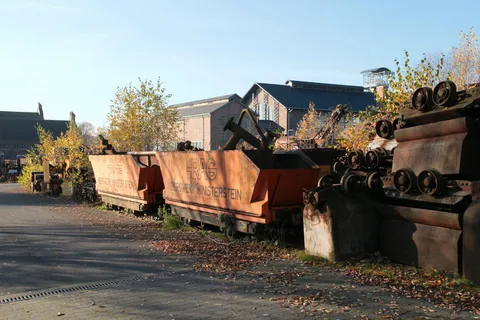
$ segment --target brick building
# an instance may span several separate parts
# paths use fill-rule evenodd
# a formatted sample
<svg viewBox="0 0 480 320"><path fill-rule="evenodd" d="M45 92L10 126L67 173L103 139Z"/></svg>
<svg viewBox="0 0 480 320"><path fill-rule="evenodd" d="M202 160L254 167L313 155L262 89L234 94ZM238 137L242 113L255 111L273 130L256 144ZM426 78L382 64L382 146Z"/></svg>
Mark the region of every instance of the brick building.
<svg viewBox="0 0 480 320"><path fill-rule="evenodd" d="M233 116L237 120L241 111L245 108L241 101L241 97L235 94L228 95L178 104L170 106L178 110L180 121L180 129L179 140L185 141L190 140L193 146L207 150L215 150L222 146L227 142L231 135L230 131L223 131L224 127L228 120Z"/></svg>
<svg viewBox="0 0 480 320"><path fill-rule="evenodd" d="M61 133L67 130L68 121L64 120L45 120L42 106L39 102L37 112L24 112L0 111L0 158L7 160L15 160L18 156L25 155L28 149L39 142L37 131L37 125L41 125L46 130L51 131L54 137L58 137Z"/></svg>
<svg viewBox="0 0 480 320"><path fill-rule="evenodd" d="M255 111L259 116L259 120L268 120L273 121L288 131L290 135L294 134L299 122L308 111L310 102L315 103L315 109L320 113L320 119L326 120L335 106L338 104L345 104L354 111L364 110L368 105L375 105L375 100L374 96L371 92L367 92L362 86L355 86L288 80L284 85L264 83L255 83L248 91L242 99L243 104ZM345 126L343 122L339 127Z"/></svg>

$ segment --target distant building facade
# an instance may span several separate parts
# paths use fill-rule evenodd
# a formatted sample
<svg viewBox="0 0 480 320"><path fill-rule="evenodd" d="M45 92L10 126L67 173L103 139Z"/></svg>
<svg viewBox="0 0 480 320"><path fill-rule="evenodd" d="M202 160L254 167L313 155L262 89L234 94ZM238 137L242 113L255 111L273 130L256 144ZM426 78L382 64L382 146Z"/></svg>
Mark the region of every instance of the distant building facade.
<svg viewBox="0 0 480 320"><path fill-rule="evenodd" d="M276 123L291 135L295 134L299 122L308 111L310 102L315 103L315 109L319 112L320 120L326 121L337 104L345 104L355 112L366 109L368 105L375 105L375 99L373 94L365 90L360 86L356 86L288 80L285 84L255 83L248 91L242 99L243 104L247 106L258 114L260 120L268 120ZM339 129L345 126L344 120L343 123L339 125Z"/></svg>
<svg viewBox="0 0 480 320"><path fill-rule="evenodd" d="M228 140L231 136L231 132L223 130L226 123L233 116L236 122L241 112L245 107L241 101L241 97L236 94L232 94L223 96L173 105L171 106L178 110L180 122L180 127L179 140L186 141L188 140L192 142L192 146L208 150L215 150L222 147Z"/></svg>
<svg viewBox="0 0 480 320"><path fill-rule="evenodd" d="M58 137L61 133L66 131L69 121L65 120L45 120L44 117L42 104L38 103L38 112L24 112L0 111L0 158L7 160L15 160L19 156L25 155L30 148L39 142L37 131L37 125L41 126L52 133L54 137Z"/></svg>

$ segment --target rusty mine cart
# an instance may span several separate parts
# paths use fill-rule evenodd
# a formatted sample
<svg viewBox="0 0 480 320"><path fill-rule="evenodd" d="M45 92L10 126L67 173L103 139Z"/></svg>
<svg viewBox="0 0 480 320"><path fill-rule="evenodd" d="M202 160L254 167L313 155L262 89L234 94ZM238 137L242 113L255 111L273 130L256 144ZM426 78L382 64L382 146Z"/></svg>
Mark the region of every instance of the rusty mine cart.
<svg viewBox="0 0 480 320"><path fill-rule="evenodd" d="M222 150L204 151L134 152L119 153L104 139L104 154L89 156L95 175L97 192L108 206L117 206L139 211L165 203L171 206L172 212L188 221L205 223L219 226L229 234L238 232L255 234L261 232L264 226L274 226L281 229L285 226L295 225L302 228L303 188L311 189L316 186L320 177L330 174L334 159L344 154L344 151L327 149L282 151L274 151L269 148L275 136L272 132L263 133L249 109L244 109L241 114L237 123L230 119L223 130L231 130L233 134ZM257 131L257 137L243 129L241 125L245 115L249 117ZM237 145L243 139L256 149L252 150L237 149Z"/></svg>
<svg viewBox="0 0 480 320"><path fill-rule="evenodd" d="M156 210L160 204L164 203L162 192L164 188L162 175L157 161L155 152L116 152L112 145L100 135L104 147L101 155L88 155L93 168L95 179L95 187L102 200L110 209L123 208L130 212L140 212Z"/></svg>

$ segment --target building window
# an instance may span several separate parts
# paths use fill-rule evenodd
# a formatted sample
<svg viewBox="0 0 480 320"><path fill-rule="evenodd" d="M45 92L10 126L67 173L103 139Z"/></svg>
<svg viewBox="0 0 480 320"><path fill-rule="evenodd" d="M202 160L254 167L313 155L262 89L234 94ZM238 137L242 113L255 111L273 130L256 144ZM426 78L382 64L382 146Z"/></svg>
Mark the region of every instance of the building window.
<svg viewBox="0 0 480 320"><path fill-rule="evenodd" d="M259 104L259 108L258 108L260 112L259 115L259 119L262 120L274 120L275 118L275 110L268 105L266 104Z"/></svg>
<svg viewBox="0 0 480 320"><path fill-rule="evenodd" d="M192 141L191 144L193 147L202 149L204 148L203 146L203 142L201 141Z"/></svg>
<svg viewBox="0 0 480 320"><path fill-rule="evenodd" d="M277 123L279 123L279 103L278 101L274 101L273 120Z"/></svg>

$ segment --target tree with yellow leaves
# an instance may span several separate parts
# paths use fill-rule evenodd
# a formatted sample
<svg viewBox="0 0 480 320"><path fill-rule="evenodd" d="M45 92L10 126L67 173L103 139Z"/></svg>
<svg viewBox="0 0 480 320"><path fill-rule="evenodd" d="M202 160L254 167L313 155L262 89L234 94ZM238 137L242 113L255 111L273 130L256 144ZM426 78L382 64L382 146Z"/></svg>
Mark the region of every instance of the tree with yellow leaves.
<svg viewBox="0 0 480 320"><path fill-rule="evenodd" d="M175 145L179 130L178 121L178 113L176 109L168 107L167 101L171 95L166 93L159 78L156 83L149 80L145 80L139 79L139 86L135 87L131 83L127 86L118 88L108 114L108 124L106 130L106 138L113 144L116 150L123 151L132 151L163 150Z"/></svg>
<svg viewBox="0 0 480 320"><path fill-rule="evenodd" d="M479 41L472 26L468 33L460 32L460 42L458 46L452 48L447 59L447 63L446 74L449 80L455 81L458 90L465 90L480 82L480 50Z"/></svg>
<svg viewBox="0 0 480 320"><path fill-rule="evenodd" d="M347 116L347 126L341 133L338 140L342 148L349 150L356 149L360 149L365 150L370 142L375 136L375 125L379 120L384 119L392 121L399 116L400 110L409 107L412 94L418 88L426 86L432 87L438 82L442 80L442 75L444 59L442 55L435 66L425 54L418 65L412 67L409 54L406 50L403 65L395 58L396 70L389 76L388 83L388 87L384 90L383 95L375 94L377 105L373 106L369 106L363 111L354 114L350 112Z"/></svg>
<svg viewBox="0 0 480 320"><path fill-rule="evenodd" d="M88 154L94 152L98 152L98 150L93 150L84 145L81 131L77 126L73 119L68 124L66 131L61 133L59 137L55 139L52 133L39 126L37 128L39 143L27 152L27 166L22 169L22 174L19 178L20 184L25 191L31 191L30 181L32 172L39 171L43 171L43 167L44 163L66 170L63 183L62 188L68 194L72 195L74 191L85 182L85 180L92 172L91 164L88 158ZM96 145L100 148L100 142Z"/></svg>
<svg viewBox="0 0 480 320"><path fill-rule="evenodd" d="M300 121L297 126L296 135L299 139L311 139L316 135L319 130L320 123L319 114L315 109L315 105L313 102L309 102L309 109L307 113L303 117Z"/></svg>

